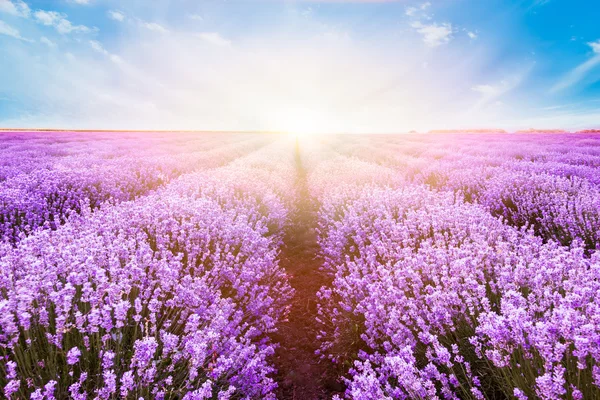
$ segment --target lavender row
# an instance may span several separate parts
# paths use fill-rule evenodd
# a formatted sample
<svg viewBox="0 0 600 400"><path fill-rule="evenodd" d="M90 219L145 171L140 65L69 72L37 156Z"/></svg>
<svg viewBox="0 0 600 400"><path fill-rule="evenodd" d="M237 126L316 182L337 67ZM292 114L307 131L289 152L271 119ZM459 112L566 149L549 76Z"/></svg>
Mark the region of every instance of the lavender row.
<svg viewBox="0 0 600 400"><path fill-rule="evenodd" d="M1 206L0 221L0 239L14 244L37 229L54 229L65 222L71 215L80 213L85 209L96 209L108 201L119 202L133 199L156 189L178 176L198 169L216 167L264 144L266 140L260 137L248 140L228 144L206 151L170 155L141 157L121 157L90 167L82 157L80 163L72 162L66 168L44 169L17 176L2 183L0 187L0 202Z"/></svg>
<svg viewBox="0 0 600 400"><path fill-rule="evenodd" d="M0 134L0 182L18 175L30 173L35 170L50 169L69 169L73 163L75 167L84 165L88 167L120 157L169 155L209 149L236 140L244 139L239 135L190 135L156 134L146 133L142 134L88 133L84 134L55 132L51 133L21 132L16 133L4 132Z"/></svg>
<svg viewBox="0 0 600 400"><path fill-rule="evenodd" d="M23 179L22 175L34 172L65 171L97 168L104 163L109 167L117 162L125 163L130 162L134 164L136 159L144 159L149 160L195 153L208 150L212 150L222 146L251 139L251 135L234 134L220 135L197 134L193 136L173 137L167 134L153 135L149 133L134 135L130 137L113 134L107 137L96 135L92 133L80 137L73 133L56 138L55 134L42 136L18 135L12 145L7 144L8 139L3 137L0 144L4 145L0 152L1 163L4 168L3 172L14 171L8 179L19 175L18 179ZM11 184L4 182L3 186Z"/></svg>
<svg viewBox="0 0 600 400"><path fill-rule="evenodd" d="M321 353L348 369L346 398L367 399L464 398L478 399L503 397L557 399L596 398L600 393L600 354L596 345L600 339L600 310L597 306L600 293L600 256L585 257L583 247L566 248L503 224L484 208L457 200L452 193L435 193L420 185L410 185L400 189L385 188L390 182L381 181L381 173L371 179L361 178L355 183L351 174L342 173L329 179L347 182L345 190L320 185L323 170L318 166L313 173L313 192L322 202L320 217L320 242L326 269L332 274L333 285L320 290L320 320L323 325Z"/></svg>
<svg viewBox="0 0 600 400"><path fill-rule="evenodd" d="M342 143L335 141L331 144L343 154L363 158L368 161L396 167L403 170L408 176L425 175L424 179L437 169L455 169L467 167L496 166L505 165L523 170L542 171L566 177L574 176L598 183L596 168L600 166L600 137L595 136L583 137L572 137L564 135L508 136L479 135L475 137L467 135L455 135L448 137L434 135L421 137L409 136L395 136L386 140L369 137L350 138Z"/></svg>
<svg viewBox="0 0 600 400"><path fill-rule="evenodd" d="M191 174L176 180L158 192L134 201L108 206L95 213L73 219L55 231L44 231L24 239L17 248L5 247L0 263L0 313L1 383L7 398L173 398L193 399L272 398L275 384L270 375L274 371L267 361L275 346L268 337L285 313L292 292L277 262L280 232L287 219L286 205L290 200L294 169L290 150L273 145L207 174ZM219 180L236 174L236 180Z"/></svg>
<svg viewBox="0 0 600 400"><path fill-rule="evenodd" d="M520 165L509 164L498 167L467 167L461 168L445 167L429 174L428 179L423 182L436 189L449 190L459 194L469 201L478 203L488 208L492 214L504 218L506 222L514 226L534 229L535 233L546 240L554 240L564 245L570 245L576 242L583 242L588 250L598 249L600 242L600 235L598 231L600 224L600 188L588 179L575 176L565 177L555 173L551 168L544 170L542 165L536 168L524 168Z"/></svg>
<svg viewBox="0 0 600 400"><path fill-rule="evenodd" d="M581 164L564 164L553 161L545 150L545 161L519 161L501 152L488 157L462 155L460 144L449 142L454 148L445 150L435 158L429 158L425 153L436 153L430 149L422 149L421 158L399 154L393 154L386 150L368 153L370 159L377 158L386 164L393 166L407 181L426 184L435 189L455 191L469 201L479 203L487 207L493 214L504 218L506 222L515 226L529 228L546 240L554 240L564 245L570 245L575 242L583 242L588 250L596 249L600 244L600 235L597 228L600 224L600 192L598 167ZM538 147L545 147L543 142ZM509 138L505 142L511 143Z"/></svg>
<svg viewBox="0 0 600 400"><path fill-rule="evenodd" d="M395 135L343 136L335 137L329 142L340 151L349 155L376 157L381 154L401 155L414 158L443 160L474 157L479 158L536 162L556 162L565 164L595 167L600 166L600 137L596 135L546 135L542 134L534 135L462 135Z"/></svg>

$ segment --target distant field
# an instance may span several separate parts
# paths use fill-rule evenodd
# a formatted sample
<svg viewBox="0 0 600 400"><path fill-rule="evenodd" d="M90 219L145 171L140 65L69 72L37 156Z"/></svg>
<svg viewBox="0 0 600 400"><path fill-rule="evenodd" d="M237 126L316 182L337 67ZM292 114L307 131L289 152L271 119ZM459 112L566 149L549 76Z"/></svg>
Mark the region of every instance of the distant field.
<svg viewBox="0 0 600 400"><path fill-rule="evenodd" d="M600 399L600 135L595 133L506 133L299 136L255 133L79 132L0 132L0 386L7 399L117 399L314 399L337 398L360 399Z"/></svg>

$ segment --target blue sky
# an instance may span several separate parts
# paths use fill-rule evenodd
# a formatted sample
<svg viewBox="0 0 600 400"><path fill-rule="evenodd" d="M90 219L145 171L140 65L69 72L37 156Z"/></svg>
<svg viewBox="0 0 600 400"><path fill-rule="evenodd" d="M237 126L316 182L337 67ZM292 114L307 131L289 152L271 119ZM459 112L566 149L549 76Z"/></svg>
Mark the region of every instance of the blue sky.
<svg viewBox="0 0 600 400"><path fill-rule="evenodd" d="M314 130L323 131L380 132L458 128L600 128L600 3L590 0L528 0L331 1L172 0L0 0L0 126L75 128L132 129Z"/></svg>

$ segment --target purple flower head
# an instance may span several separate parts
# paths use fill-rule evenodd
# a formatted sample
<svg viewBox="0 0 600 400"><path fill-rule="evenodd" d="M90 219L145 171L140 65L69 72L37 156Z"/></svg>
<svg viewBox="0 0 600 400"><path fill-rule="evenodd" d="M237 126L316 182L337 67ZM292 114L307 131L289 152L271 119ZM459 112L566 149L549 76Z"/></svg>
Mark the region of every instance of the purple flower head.
<svg viewBox="0 0 600 400"><path fill-rule="evenodd" d="M11 380L5 385L4 389L4 393L7 398L9 398L20 389L20 380L14 379L12 380Z"/></svg>
<svg viewBox="0 0 600 400"><path fill-rule="evenodd" d="M47 400L53 400L55 399L54 395L55 389L57 382L53 380L51 380L44 386L44 390L43 394Z"/></svg>
<svg viewBox="0 0 600 400"><path fill-rule="evenodd" d="M17 364L13 361L8 361L6 364L7 371L7 375L6 378L11 379L15 379L17 375L17 370L16 372Z"/></svg>
<svg viewBox="0 0 600 400"><path fill-rule="evenodd" d="M68 351L67 356L67 364L70 365L74 365L78 363L81 355L81 351L77 347L73 347Z"/></svg>
<svg viewBox="0 0 600 400"><path fill-rule="evenodd" d="M513 393L516 399L517 398L519 400L527 400L528 398L523 391L518 388L514 388L514 392Z"/></svg>
<svg viewBox="0 0 600 400"><path fill-rule="evenodd" d="M154 337L147 337L143 339L137 340L134 344L134 354L133 361L135 366L139 368L145 368L152 361L156 351L158 347L158 343Z"/></svg>

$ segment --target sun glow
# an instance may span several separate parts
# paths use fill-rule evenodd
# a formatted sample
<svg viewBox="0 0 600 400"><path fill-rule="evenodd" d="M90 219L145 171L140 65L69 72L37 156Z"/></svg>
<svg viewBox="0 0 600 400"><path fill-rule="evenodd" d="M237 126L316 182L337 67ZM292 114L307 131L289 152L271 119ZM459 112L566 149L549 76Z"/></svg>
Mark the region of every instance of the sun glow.
<svg viewBox="0 0 600 400"><path fill-rule="evenodd" d="M280 110L274 115L272 123L274 130L288 133L297 136L320 134L333 132L333 126L330 118L322 111L310 108L302 107L294 107L292 108L285 108Z"/></svg>

